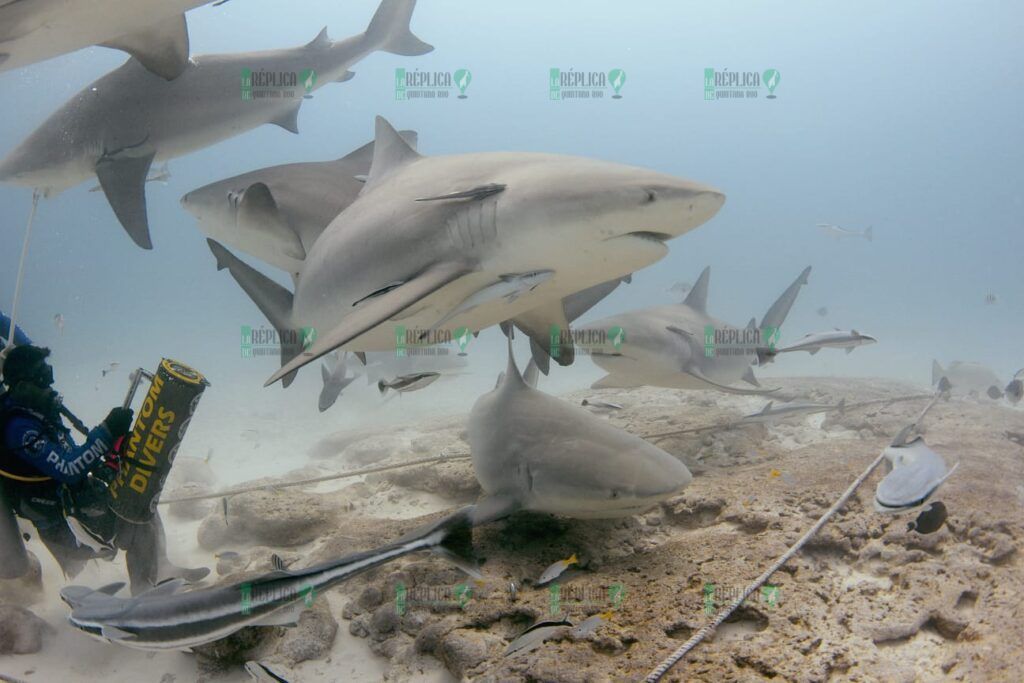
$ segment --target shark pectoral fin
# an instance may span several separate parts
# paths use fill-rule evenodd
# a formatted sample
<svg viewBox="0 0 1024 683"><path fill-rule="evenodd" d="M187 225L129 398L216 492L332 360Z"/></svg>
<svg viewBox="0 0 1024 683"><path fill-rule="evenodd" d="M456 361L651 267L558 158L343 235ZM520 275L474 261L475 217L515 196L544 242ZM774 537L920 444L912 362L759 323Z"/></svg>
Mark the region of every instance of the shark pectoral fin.
<svg viewBox="0 0 1024 683"><path fill-rule="evenodd" d="M186 68L189 56L189 39L185 15L181 14L160 21L140 31L118 37L101 45L105 47L122 50L136 59L149 71L167 80L172 80L178 77Z"/></svg>
<svg viewBox="0 0 1024 683"><path fill-rule="evenodd" d="M293 603L262 617L258 622L254 622L249 625L256 626L293 626L298 624L301 615L306 608L306 603L300 599Z"/></svg>
<svg viewBox="0 0 1024 683"><path fill-rule="evenodd" d="M282 339L289 338L285 333L291 328L292 293L236 257L219 243L211 239L207 239L207 243L216 260L218 271L227 268L234 279L272 324ZM300 351L294 344L281 344L280 355L282 365L287 365ZM286 388L294 378L294 375L282 382Z"/></svg>
<svg viewBox="0 0 1024 683"><path fill-rule="evenodd" d="M562 301L558 299L540 307L527 311L513 319L514 324L561 366L567 366L573 363L575 354L573 340L569 333L570 325L566 317Z"/></svg>
<svg viewBox="0 0 1024 683"><path fill-rule="evenodd" d="M276 201L270 189L265 183L257 182L244 189L236 214L236 224L240 228L259 233L273 243L273 247L290 257L299 260L305 260L306 253L298 235L281 214Z"/></svg>
<svg viewBox="0 0 1024 683"><path fill-rule="evenodd" d="M761 386L755 375L754 376L753 368L748 366L742 377L742 380L756 387L760 387Z"/></svg>
<svg viewBox="0 0 1024 683"><path fill-rule="evenodd" d="M347 69L335 82L345 82L355 77L356 73Z"/></svg>
<svg viewBox="0 0 1024 683"><path fill-rule="evenodd" d="M118 640L123 641L135 639L136 635L123 630L109 625L105 625L101 627L102 637L111 640Z"/></svg>
<svg viewBox="0 0 1024 683"><path fill-rule="evenodd" d="M807 266L772 305L761 320L761 328L776 330L782 325L798 295L801 287L807 284L811 267Z"/></svg>
<svg viewBox="0 0 1024 683"><path fill-rule="evenodd" d="M297 118L301 107L302 100L300 99L295 105L268 122L295 134L299 134Z"/></svg>
<svg viewBox="0 0 1024 683"><path fill-rule="evenodd" d="M416 201L420 202L450 200L481 200L504 191L507 186L503 184L492 183L475 187L467 190L454 192L442 195L416 199Z"/></svg>
<svg viewBox="0 0 1024 683"><path fill-rule="evenodd" d="M813 356L814 355L818 353L821 349L821 347L813 347L809 349L808 350L809 354Z"/></svg>
<svg viewBox="0 0 1024 683"><path fill-rule="evenodd" d="M550 373L550 357L545 349L540 346L536 341L531 338L530 343L531 352L532 356L531 360L537 369L546 376Z"/></svg>
<svg viewBox="0 0 1024 683"><path fill-rule="evenodd" d="M420 274L385 293L368 300L343 318L339 325L329 332L318 337L310 347L292 359L266 381L265 386L272 384L286 375L351 341L432 294L446 285L471 272L472 268L464 262L443 262L433 264Z"/></svg>
<svg viewBox="0 0 1024 683"><path fill-rule="evenodd" d="M145 183L151 165L155 155L155 151L145 156L136 157L130 156L103 157L96 163L95 172L106 197L119 221L135 243L143 249L153 249L149 232L145 192Z"/></svg>
<svg viewBox="0 0 1024 683"><path fill-rule="evenodd" d="M854 348L855 347L850 346L845 349L845 352L847 355L853 352Z"/></svg>
<svg viewBox="0 0 1024 683"><path fill-rule="evenodd" d="M510 495L498 494L496 495L487 495L481 499L471 508L470 515L472 526L480 526L506 517L521 509L521 505L518 500Z"/></svg>
<svg viewBox="0 0 1024 683"><path fill-rule="evenodd" d="M523 377L526 384L532 388L536 388L539 380L539 368L535 360L531 359L526 368Z"/></svg>
<svg viewBox="0 0 1024 683"><path fill-rule="evenodd" d="M641 382L628 377L609 374L590 385L592 389L612 388L632 388L642 386Z"/></svg>
<svg viewBox="0 0 1024 683"><path fill-rule="evenodd" d="M758 389L754 390L737 388L715 382L706 377L699 369L695 368L682 369L683 373L697 380L704 385L704 389L713 389L727 393L743 395L760 395L773 393L779 390L778 388L770 389Z"/></svg>

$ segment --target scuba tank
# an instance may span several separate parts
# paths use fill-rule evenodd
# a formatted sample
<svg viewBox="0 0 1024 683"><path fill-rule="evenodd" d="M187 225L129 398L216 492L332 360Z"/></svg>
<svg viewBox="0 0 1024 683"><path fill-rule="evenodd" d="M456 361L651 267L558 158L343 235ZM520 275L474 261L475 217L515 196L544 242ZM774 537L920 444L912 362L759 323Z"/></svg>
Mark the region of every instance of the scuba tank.
<svg viewBox="0 0 1024 683"><path fill-rule="evenodd" d="M149 523L155 515L157 501L198 402L209 383L198 371L177 361L164 358L155 373L148 373L140 368L133 373L132 384L124 403L125 408L130 405L142 377L149 379L150 387L136 416L136 420L130 433L114 448L120 464L116 478L108 485L109 508L121 519L132 524L141 525Z"/></svg>

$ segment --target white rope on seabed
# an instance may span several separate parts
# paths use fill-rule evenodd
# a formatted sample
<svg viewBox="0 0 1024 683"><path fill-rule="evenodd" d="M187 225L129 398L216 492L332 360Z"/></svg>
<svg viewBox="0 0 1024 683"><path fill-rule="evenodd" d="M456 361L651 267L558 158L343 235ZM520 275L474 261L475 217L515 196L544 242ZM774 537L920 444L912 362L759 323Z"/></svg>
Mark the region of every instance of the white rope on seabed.
<svg viewBox="0 0 1024 683"><path fill-rule="evenodd" d="M10 317L10 321L6 345L0 352L0 358L4 358L15 345L17 313L24 273L24 269L35 216L41 194L38 190L34 190L31 210L25 232L19 263Z"/></svg>
<svg viewBox="0 0 1024 683"><path fill-rule="evenodd" d="M644 681L648 683L656 683L691 650L710 634L734 612L746 599L765 583L814 536L845 503L885 458L885 448L881 453L867 468L846 490L840 497L817 521L809 530L753 582L746 587L742 594L728 606L719 612L713 620L702 628L648 674ZM916 428L941 395L938 391L911 427Z"/></svg>

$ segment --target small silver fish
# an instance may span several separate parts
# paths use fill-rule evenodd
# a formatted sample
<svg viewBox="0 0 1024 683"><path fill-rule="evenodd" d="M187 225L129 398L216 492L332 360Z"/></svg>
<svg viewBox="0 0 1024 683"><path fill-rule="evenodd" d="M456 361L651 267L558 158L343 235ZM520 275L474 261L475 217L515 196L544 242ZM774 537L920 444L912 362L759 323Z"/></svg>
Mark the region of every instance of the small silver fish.
<svg viewBox="0 0 1024 683"><path fill-rule="evenodd" d="M616 403L608 402L596 399L588 399L584 398L580 404L595 413L609 413L623 409L622 405Z"/></svg>
<svg viewBox="0 0 1024 683"><path fill-rule="evenodd" d="M566 620L550 621L539 622L530 627L511 642L504 653L505 657L513 656L529 652L539 647L547 640L562 634L573 627L572 623Z"/></svg>
<svg viewBox="0 0 1024 683"><path fill-rule="evenodd" d="M579 564L577 556L573 553L569 558L557 561L549 566L541 575L536 584L538 587L543 586L557 578L568 569L568 567L574 564Z"/></svg>
<svg viewBox="0 0 1024 683"><path fill-rule="evenodd" d="M580 638L585 637L596 630L604 624L610 622L613 614L612 610L593 615L581 622L572 629L571 634L575 637Z"/></svg>

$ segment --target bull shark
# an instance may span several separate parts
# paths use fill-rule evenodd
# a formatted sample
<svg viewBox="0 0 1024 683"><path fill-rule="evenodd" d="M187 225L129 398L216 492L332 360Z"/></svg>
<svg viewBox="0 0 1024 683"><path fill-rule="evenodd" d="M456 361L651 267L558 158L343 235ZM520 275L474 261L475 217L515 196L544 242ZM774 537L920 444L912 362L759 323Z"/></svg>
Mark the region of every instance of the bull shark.
<svg viewBox="0 0 1024 683"><path fill-rule="evenodd" d="M874 505L876 511L890 513L898 512L923 505L956 469L959 463L948 469L941 455L929 448L922 437L918 436L908 443L890 445L885 451L886 462L890 471L877 485Z"/></svg>
<svg viewBox="0 0 1024 683"><path fill-rule="evenodd" d="M278 330L313 327L320 333L309 349L282 349L282 366L265 384L274 383L336 348L361 352L395 349L395 323L409 330L425 330L474 294L502 279L548 270L554 274L511 302L504 296L477 305L449 319L448 326L475 332L510 319L550 355L552 326L568 330L564 298L595 285L623 277L665 256L668 240L700 226L717 213L725 196L713 188L645 169L574 157L535 153L483 153L424 158L411 148L385 119L377 117L372 167L361 195L326 228L306 255L293 294L241 261L216 241L207 240L220 268L226 268ZM556 360L563 366L573 362L572 343L564 343Z"/></svg>
<svg viewBox="0 0 1024 683"><path fill-rule="evenodd" d="M234 585L180 592L185 582L175 580L158 585L146 593L130 598L119 598L114 595L124 584L114 584L95 590L81 586L65 587L60 596L72 609L68 620L73 626L96 638L135 649L152 650L185 650L226 637L247 626L264 625L295 625L302 611L311 605L316 596L360 573L414 552L428 550L441 555L479 578L479 574L464 556L472 521L471 508L466 508L377 549L352 554L305 569L287 570L280 566L269 574Z"/></svg>
<svg viewBox="0 0 1024 683"><path fill-rule="evenodd" d="M186 194L180 200L181 205L198 220L199 228L209 237L229 247L246 253L289 273L298 273L308 250L331 221L355 200L362 188L373 157L373 141L334 161L298 163L263 168L205 185ZM401 131L400 135L415 149L418 135L413 131Z"/></svg>
<svg viewBox="0 0 1024 683"><path fill-rule="evenodd" d="M793 344L778 348L765 354L768 358L781 353L800 351L807 351L810 355L814 355L823 348L844 348L847 354L851 353L855 347L876 343L877 339L869 335L860 333L855 329L844 331L837 328L832 331L808 334Z"/></svg>
<svg viewBox="0 0 1024 683"><path fill-rule="evenodd" d="M951 393L959 395L979 395L986 394L993 398L998 398L1003 394L999 388L1001 383L996 374L988 367L975 362L954 361L949 364L948 368L944 368L937 361L933 360L932 369L932 381L933 385L945 377L952 386Z"/></svg>
<svg viewBox="0 0 1024 683"><path fill-rule="evenodd" d="M522 509L576 518L602 518L626 516L641 512L676 494L691 482L692 475L682 462L641 438L615 427L584 409L528 386L516 365L510 337L507 368L497 387L479 398L470 412L468 434L475 474L485 494L473 516L477 524Z"/></svg>
<svg viewBox="0 0 1024 683"><path fill-rule="evenodd" d="M119 49L129 53L151 72L159 77L170 80L179 76L187 66L189 54L189 41L185 12L212 0L4 0L0 5L0 73L19 68L93 45Z"/></svg>
<svg viewBox="0 0 1024 683"><path fill-rule="evenodd" d="M733 327L707 314L707 302L710 268L705 268L683 303L644 309L611 316L581 327L578 336L587 346L593 361L609 374L593 384L591 388L625 388L645 385L686 389L713 389L734 394L763 394L775 390L736 388L731 383L742 380L756 387L760 386L750 365L758 359L758 351L768 348L769 340L761 336L774 337L795 301L800 289L807 281L811 268L807 267L766 312L758 329L753 318L744 329ZM612 330L624 333L624 340L617 348L606 343L601 336ZM717 338L738 341L732 348L718 348Z"/></svg>
<svg viewBox="0 0 1024 683"><path fill-rule="evenodd" d="M325 29L307 45L289 49L197 56L190 60L184 72L171 82L154 75L133 59L86 87L52 115L0 163L0 181L31 187L49 197L96 175L120 223L140 248L152 249L146 207L145 180L152 163L179 157L270 122L297 134L297 116L304 97L255 97L260 87L251 74L275 76L292 85L291 94L310 93L326 84L351 78L349 67L374 51L417 56L434 49L411 34L409 23L416 0L382 0L365 32L337 42L330 40Z"/></svg>
<svg viewBox="0 0 1024 683"><path fill-rule="evenodd" d="M323 386L318 399L318 407L320 412L324 412L332 406L345 388L359 376L354 373L349 376L347 365L347 354L343 353L333 357L333 361L329 367L325 364L321 366L321 371Z"/></svg>

